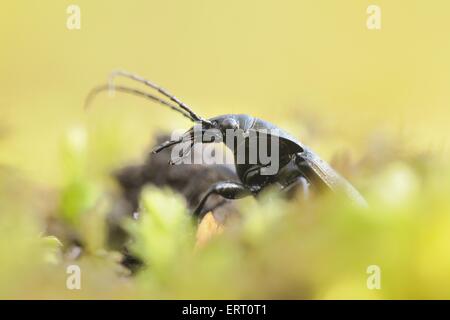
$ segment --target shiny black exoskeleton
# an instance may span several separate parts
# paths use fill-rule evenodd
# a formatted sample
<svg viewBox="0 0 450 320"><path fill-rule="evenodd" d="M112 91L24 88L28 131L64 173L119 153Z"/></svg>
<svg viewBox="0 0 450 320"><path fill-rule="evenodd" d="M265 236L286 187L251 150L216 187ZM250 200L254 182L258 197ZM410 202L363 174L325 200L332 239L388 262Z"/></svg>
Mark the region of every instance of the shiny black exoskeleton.
<svg viewBox="0 0 450 320"><path fill-rule="evenodd" d="M269 185L277 187L282 191L299 185L307 195L309 188L322 189L328 189L334 192L340 193L356 204L366 206L366 202L357 190L344 178L337 173L333 168L310 149L283 130L268 122L245 114L229 114L206 119L199 116L177 98L160 87L137 75L122 71L115 71L110 78L110 84L94 89L88 97L88 101L98 92L110 89L139 95L164 105L180 113L201 127L202 134L208 130L217 130L224 138L223 142L234 151L236 172L241 183L229 181L219 182L210 187L194 211L195 215L201 216L204 212L204 206L209 196L213 194L219 195L227 199L236 199L251 195L256 195ZM263 163L258 157L256 161L237 162L237 153L242 146L246 153L249 149L251 137L259 139L260 134L265 135L268 141L275 135L278 142L278 170L272 174L262 173L271 163ZM114 86L112 80L117 76L127 77L142 83L156 90L171 101L164 100L140 90L124 86ZM153 152L157 152L180 143L190 143L192 148L195 142L194 135L194 126L178 139L167 141L155 148ZM227 135L231 131L235 133L235 140L227 141Z"/></svg>

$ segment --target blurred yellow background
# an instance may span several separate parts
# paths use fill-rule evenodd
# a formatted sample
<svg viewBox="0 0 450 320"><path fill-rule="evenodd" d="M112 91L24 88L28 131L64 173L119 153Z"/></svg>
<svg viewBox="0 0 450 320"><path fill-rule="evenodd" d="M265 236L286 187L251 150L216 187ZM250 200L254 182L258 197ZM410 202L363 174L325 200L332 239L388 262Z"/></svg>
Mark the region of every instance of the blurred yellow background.
<svg viewBox="0 0 450 320"><path fill-rule="evenodd" d="M449 156L448 121L450 117L450 1L399 0L293 1L86 1L14 1L2 4L0 19L0 297L76 298L85 297L206 298L293 298L450 298L449 212L450 166L440 163ZM137 244L132 252L148 263L160 263L160 274L150 268L126 281L117 271L118 259L106 246L104 214L110 209L96 204L113 190L107 183L112 169L143 158L157 131L191 127L190 123L179 115L149 101L117 93L113 99L102 93L87 113L82 106L90 88L106 82L109 72L118 68L138 73L170 90L205 118L228 113L245 113L271 121L298 137L352 181L370 202L369 210L351 208L333 198L313 202L254 202L241 208L246 214L237 232L233 229L195 255L185 238L193 235L183 203L169 192L153 189L143 195L141 201L154 211L143 208L146 223L137 223L131 233ZM65 263L71 260L61 254L70 251L71 242L46 236L50 219L59 219L77 231L85 246L82 260L85 291L67 291ZM370 291L366 286L366 266L374 264L382 266L382 291ZM366 28L367 7L373 3L381 8L381 31ZM74 4L81 8L81 30L67 30L68 6ZM151 228L153 221L165 221L171 227ZM171 214L178 217L180 225L171 224ZM114 196L105 201L114 206ZM119 81L141 88L128 80Z"/></svg>
<svg viewBox="0 0 450 320"><path fill-rule="evenodd" d="M91 112L83 112L83 101L88 91L95 85L104 83L109 72L120 68L139 73L169 89L205 117L228 113L246 113L269 120L285 128L329 159L333 152L344 147L356 152L368 143L368 135L385 130L414 147L442 152L448 149L447 124L450 113L450 42L448 38L450 3L443 1L375 1L382 9L382 30L368 30L366 9L373 1L356 0L342 1L209 1L203 0L181 1L19 1L4 3L0 15L1 26L0 75L0 163L17 167L34 179L54 184L59 182L55 170L61 137L70 127L86 125L100 135L117 135L120 152L111 151L103 163L109 168L123 161L141 156L155 129L187 127L191 125L178 115L136 98L117 94L115 99L108 99L106 94L96 100L97 107ZM81 30L66 29L67 8L72 3L81 8ZM312 141L304 128L320 125L334 135Z"/></svg>

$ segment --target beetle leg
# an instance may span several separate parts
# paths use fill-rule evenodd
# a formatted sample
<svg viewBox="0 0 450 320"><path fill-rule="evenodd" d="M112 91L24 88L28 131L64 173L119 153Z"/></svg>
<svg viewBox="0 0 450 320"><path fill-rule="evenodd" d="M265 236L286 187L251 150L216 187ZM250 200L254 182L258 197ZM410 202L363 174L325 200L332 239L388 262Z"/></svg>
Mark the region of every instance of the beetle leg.
<svg viewBox="0 0 450 320"><path fill-rule="evenodd" d="M224 198L229 199L239 199L248 196L252 195L252 192L246 187L241 183L226 181L228 182L219 182L212 185L205 194L199 203L194 211L193 215L199 216L199 219L205 213L204 208L206 202L209 197L214 194L220 195Z"/></svg>
<svg viewBox="0 0 450 320"><path fill-rule="evenodd" d="M191 155L193 147L194 147L194 141L191 141L189 147L187 148L182 150L183 152L180 156L174 159L169 160L169 164L172 165L174 165L182 163L184 159Z"/></svg>
<svg viewBox="0 0 450 320"><path fill-rule="evenodd" d="M272 180L273 176L267 175L262 175L261 173L261 169L270 166L270 162L269 164L255 166L247 170L243 175L242 182L243 180L246 185L252 186L256 189L251 192L256 193L266 185Z"/></svg>
<svg viewBox="0 0 450 320"><path fill-rule="evenodd" d="M194 128L192 128L187 131L181 136L180 137L173 140L166 141L157 146L153 148L152 153L158 153L163 150L177 144L184 142L189 142L189 141L193 143L194 137Z"/></svg>
<svg viewBox="0 0 450 320"><path fill-rule="evenodd" d="M164 142L157 146L152 149L152 153L158 153L161 151L174 145L182 142L183 141L182 136L181 138L174 140L169 140Z"/></svg>
<svg viewBox="0 0 450 320"><path fill-rule="evenodd" d="M310 192L310 184L306 178L302 176L299 176L293 181L287 185L282 188L283 191L289 194L295 192L299 187L305 200L309 198Z"/></svg>

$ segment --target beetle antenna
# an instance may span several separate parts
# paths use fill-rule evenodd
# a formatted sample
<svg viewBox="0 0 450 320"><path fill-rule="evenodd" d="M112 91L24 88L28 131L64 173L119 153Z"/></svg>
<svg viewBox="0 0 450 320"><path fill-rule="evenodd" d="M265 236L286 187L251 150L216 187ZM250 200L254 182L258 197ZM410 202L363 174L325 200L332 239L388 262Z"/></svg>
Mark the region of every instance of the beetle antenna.
<svg viewBox="0 0 450 320"><path fill-rule="evenodd" d="M136 74L121 70L116 70L111 73L109 77L110 83L112 85L114 78L120 76L128 78L144 84L152 88L171 100L172 102L176 103L179 107L185 111L190 114L191 118L197 121L204 123L211 124L209 120L204 119L196 114L193 110L173 95L163 88Z"/></svg>
<svg viewBox="0 0 450 320"><path fill-rule="evenodd" d="M185 117L194 122L197 120L193 118L190 114L183 110L178 108L178 106L171 104L171 103L152 95L140 90L132 88L125 86L114 86L112 89L110 85L102 85L97 87L96 87L91 90L86 98L85 103L85 110L89 107L93 99L101 92L111 90L115 90L143 97L160 104L168 107L171 109L180 113Z"/></svg>

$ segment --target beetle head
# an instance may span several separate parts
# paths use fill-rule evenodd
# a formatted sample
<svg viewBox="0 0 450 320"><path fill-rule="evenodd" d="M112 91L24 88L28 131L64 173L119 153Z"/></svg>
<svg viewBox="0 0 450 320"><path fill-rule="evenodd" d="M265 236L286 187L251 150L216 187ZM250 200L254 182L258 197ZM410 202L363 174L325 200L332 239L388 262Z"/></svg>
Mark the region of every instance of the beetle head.
<svg viewBox="0 0 450 320"><path fill-rule="evenodd" d="M200 137L202 142L206 143L215 142L226 142L227 133L233 132L237 130L242 129L245 124L241 115L235 115L230 114L213 117L209 119L204 119L195 122L197 123L187 131L180 137L176 139L168 141L154 148L152 152L156 153L162 150L180 143L190 142L192 147L197 142L199 142L198 138Z"/></svg>
<svg viewBox="0 0 450 320"><path fill-rule="evenodd" d="M229 130L235 130L240 129L241 125L238 117L239 116L227 114L229 115L223 115L215 117L209 119L211 126L208 128L207 124L206 127L205 125L206 129L205 131L208 129L215 129L220 131L224 137L228 129Z"/></svg>

